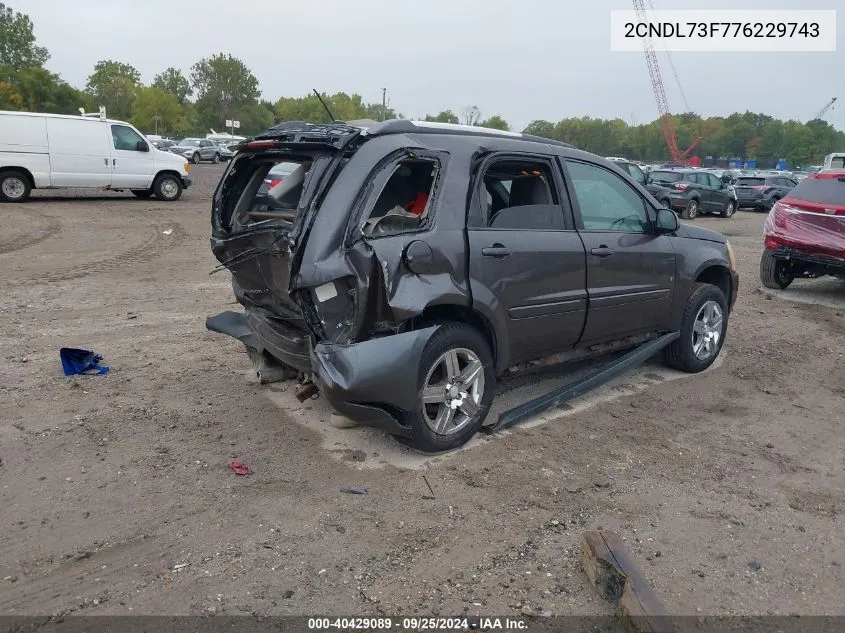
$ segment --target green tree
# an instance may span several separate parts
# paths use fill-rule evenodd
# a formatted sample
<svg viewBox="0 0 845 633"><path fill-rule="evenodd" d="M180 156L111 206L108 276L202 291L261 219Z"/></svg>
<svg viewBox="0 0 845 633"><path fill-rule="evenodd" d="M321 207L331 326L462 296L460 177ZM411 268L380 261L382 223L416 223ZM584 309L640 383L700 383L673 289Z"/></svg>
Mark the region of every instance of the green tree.
<svg viewBox="0 0 845 633"><path fill-rule="evenodd" d="M424 120L430 122L436 122L445 123L458 124L460 121L457 115L451 110L445 110L436 115L426 115Z"/></svg>
<svg viewBox="0 0 845 633"><path fill-rule="evenodd" d="M523 131L524 134L534 135L546 138L554 138L555 124L545 120L534 120L529 123Z"/></svg>
<svg viewBox="0 0 845 633"><path fill-rule="evenodd" d="M185 107L179 102L177 97L157 87L142 87L137 89L137 98L134 104L132 118L132 123L146 133L167 134L183 134L188 131L190 125Z"/></svg>
<svg viewBox="0 0 845 633"><path fill-rule="evenodd" d="M192 67L191 83L197 94L196 110L198 119L203 128L211 128L222 129L228 119L237 119L244 107L257 103L260 93L257 79L241 60L231 55L222 53L199 61Z"/></svg>
<svg viewBox="0 0 845 633"><path fill-rule="evenodd" d="M22 110L24 105L24 99L12 84L0 80L0 110L8 110L15 111Z"/></svg>
<svg viewBox="0 0 845 633"><path fill-rule="evenodd" d="M32 22L26 14L15 12L0 1L0 65L7 66L16 69L41 66L50 58L47 49L36 45Z"/></svg>
<svg viewBox="0 0 845 633"><path fill-rule="evenodd" d="M111 60L101 60L95 66L94 71L88 78L86 89L93 98L96 106L105 106L110 117L124 119L131 117L141 73L131 65Z"/></svg>
<svg viewBox="0 0 845 633"><path fill-rule="evenodd" d="M28 67L12 71L0 72L0 80L13 86L23 101L21 109L32 111L65 114L76 114L80 107L86 108L90 105L85 94L66 83L57 75L41 67Z"/></svg>
<svg viewBox="0 0 845 633"><path fill-rule="evenodd" d="M499 130L508 131L510 128L507 122L504 118L499 115L495 115L485 120L480 122L478 125L482 127L490 128Z"/></svg>
<svg viewBox="0 0 845 633"><path fill-rule="evenodd" d="M187 102L189 96L193 95L193 90L189 81L180 70L173 67L169 67L162 73L155 76L152 86L160 89L166 93L176 97L179 103L183 104Z"/></svg>

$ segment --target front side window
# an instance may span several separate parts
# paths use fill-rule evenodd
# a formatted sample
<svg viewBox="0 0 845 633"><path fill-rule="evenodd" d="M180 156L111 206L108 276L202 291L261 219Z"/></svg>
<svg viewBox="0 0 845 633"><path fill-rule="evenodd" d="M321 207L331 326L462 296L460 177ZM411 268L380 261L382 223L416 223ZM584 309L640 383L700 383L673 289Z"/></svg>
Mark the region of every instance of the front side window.
<svg viewBox="0 0 845 633"><path fill-rule="evenodd" d="M563 212L556 194L550 164L540 160L506 158L494 161L488 165L482 178L481 200L487 227L495 229L530 230L562 230L566 228Z"/></svg>
<svg viewBox="0 0 845 633"><path fill-rule="evenodd" d="M119 150L138 151L138 143L143 141L142 137L132 129L126 126L118 125L111 125L114 149Z"/></svg>
<svg viewBox="0 0 845 633"><path fill-rule="evenodd" d="M710 187L717 189L721 187L721 182L719 178L713 174L707 174L708 183Z"/></svg>
<svg viewBox="0 0 845 633"><path fill-rule="evenodd" d="M393 167L389 177L361 226L362 234L369 236L391 235L420 230L428 221L432 212L431 201L440 166L433 159L404 159Z"/></svg>
<svg viewBox="0 0 845 633"><path fill-rule="evenodd" d="M649 223L644 200L620 177L606 169L590 164L572 161L567 161L567 167L573 183L575 196L581 209L581 217L584 229L594 231L647 232Z"/></svg>

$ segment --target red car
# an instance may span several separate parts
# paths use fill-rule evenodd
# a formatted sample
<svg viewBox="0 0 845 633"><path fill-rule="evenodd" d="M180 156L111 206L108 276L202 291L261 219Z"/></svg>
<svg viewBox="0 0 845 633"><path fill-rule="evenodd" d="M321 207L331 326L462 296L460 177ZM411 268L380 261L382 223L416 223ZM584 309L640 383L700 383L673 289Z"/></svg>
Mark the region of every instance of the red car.
<svg viewBox="0 0 845 633"><path fill-rule="evenodd" d="M783 198L774 204L764 224L764 238L765 248L761 260L760 271L762 284L769 288L786 289L796 277L807 277L812 278L830 275L845 279L845 169L823 171L812 174L803 180Z"/></svg>

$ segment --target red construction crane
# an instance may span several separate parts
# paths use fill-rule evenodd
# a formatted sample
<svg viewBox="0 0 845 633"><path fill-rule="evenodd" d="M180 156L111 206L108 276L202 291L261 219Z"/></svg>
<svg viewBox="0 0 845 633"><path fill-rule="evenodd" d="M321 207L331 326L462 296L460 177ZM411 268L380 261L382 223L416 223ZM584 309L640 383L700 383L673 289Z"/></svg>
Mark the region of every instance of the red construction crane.
<svg viewBox="0 0 845 633"><path fill-rule="evenodd" d="M697 134L692 144L682 152L678 147L674 121L671 116L656 54L650 36L645 36L643 40L643 48L657 106L661 127L669 152L672 162L687 164L691 161L689 154L699 144L701 137ZM632 0L637 17L640 22L648 22L643 0Z"/></svg>

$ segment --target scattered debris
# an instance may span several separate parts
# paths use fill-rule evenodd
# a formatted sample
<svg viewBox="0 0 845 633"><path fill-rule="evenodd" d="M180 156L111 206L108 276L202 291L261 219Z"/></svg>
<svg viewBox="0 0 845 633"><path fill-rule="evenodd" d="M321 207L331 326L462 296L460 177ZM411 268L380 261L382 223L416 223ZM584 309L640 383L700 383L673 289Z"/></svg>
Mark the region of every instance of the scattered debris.
<svg viewBox="0 0 845 633"><path fill-rule="evenodd" d="M344 534L346 531L345 527L341 526L337 526L336 529L337 532L341 534Z"/></svg>
<svg viewBox="0 0 845 633"><path fill-rule="evenodd" d="M129 312L128 314L127 312L127 319L132 320L137 318L138 316L137 314L133 312Z"/></svg>
<svg viewBox="0 0 845 633"><path fill-rule="evenodd" d="M189 566L192 563L186 562L188 563L183 563L175 564L172 570L173 573L179 572L181 570Z"/></svg>
<svg viewBox="0 0 845 633"><path fill-rule="evenodd" d="M314 383L309 381L302 384L298 385L295 391L295 396L299 402L303 402L318 395L318 389Z"/></svg>
<svg viewBox="0 0 845 633"><path fill-rule="evenodd" d="M345 487L340 489L341 492L350 494L363 495L368 495L368 491L366 488L354 487Z"/></svg>
<svg viewBox="0 0 845 633"><path fill-rule="evenodd" d="M427 499L435 499L435 495L433 490L426 476L424 475L423 474L423 478L431 494L429 498L429 496L425 496L422 498Z"/></svg>
<svg viewBox="0 0 845 633"><path fill-rule="evenodd" d="M284 593L284 597L285 599L289 599L293 597L294 593L293 591L289 590L288 590Z"/></svg>
<svg viewBox="0 0 845 633"><path fill-rule="evenodd" d="M98 364L103 360L103 356L92 351L72 348L60 348L60 359L66 376L85 374L91 372L98 374L108 374L109 368Z"/></svg>
<svg viewBox="0 0 845 633"><path fill-rule="evenodd" d="M171 228L169 228L161 232L165 235L170 235L173 233L173 229Z"/></svg>
<svg viewBox="0 0 845 633"><path fill-rule="evenodd" d="M748 564L749 569L754 572L755 572L759 571L762 567L756 560L752 559Z"/></svg>
<svg viewBox="0 0 845 633"><path fill-rule="evenodd" d="M249 467L238 460L231 460L229 463L229 468L238 475L243 476L249 475L250 473Z"/></svg>
<svg viewBox="0 0 845 633"><path fill-rule="evenodd" d="M584 572L603 598L617 604L621 613L631 626L632 630L643 633L673 633L675 628L650 585L617 535L608 531L589 531L584 533L581 542L581 561Z"/></svg>

